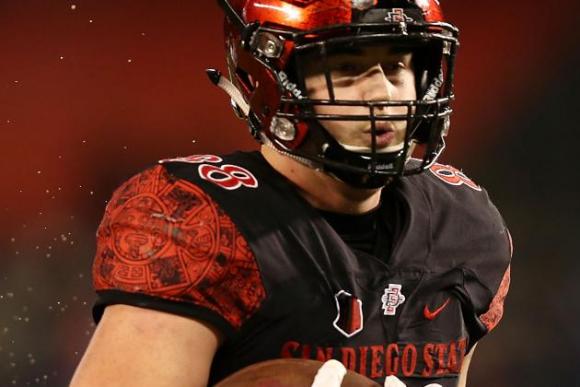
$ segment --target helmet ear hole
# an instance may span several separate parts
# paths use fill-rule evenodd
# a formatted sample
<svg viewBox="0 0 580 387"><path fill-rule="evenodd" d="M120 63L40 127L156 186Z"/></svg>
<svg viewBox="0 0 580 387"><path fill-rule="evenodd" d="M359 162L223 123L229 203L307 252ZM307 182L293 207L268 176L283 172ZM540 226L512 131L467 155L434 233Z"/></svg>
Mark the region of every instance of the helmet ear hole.
<svg viewBox="0 0 580 387"><path fill-rule="evenodd" d="M235 74L238 82L244 89L244 92L248 94L252 94L258 86L258 82L247 72L240 68L236 68Z"/></svg>
<svg viewBox="0 0 580 387"><path fill-rule="evenodd" d="M417 91L419 96L424 96L427 89L429 85L429 73L427 69L426 69L424 70L423 70L418 78L419 82L418 83L418 89Z"/></svg>

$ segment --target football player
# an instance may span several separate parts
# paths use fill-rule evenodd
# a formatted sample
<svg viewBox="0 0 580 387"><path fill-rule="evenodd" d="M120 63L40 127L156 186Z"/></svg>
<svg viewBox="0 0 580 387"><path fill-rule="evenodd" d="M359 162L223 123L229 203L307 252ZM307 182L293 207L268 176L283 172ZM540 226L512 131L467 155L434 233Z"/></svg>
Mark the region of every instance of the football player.
<svg viewBox="0 0 580 387"><path fill-rule="evenodd" d="M379 383L399 379L408 386L463 386L474 345L500 321L508 287L511 244L508 230L485 190L456 168L436 163L449 130L458 29L445 20L438 0L218 0L225 13L225 36L228 76L209 69L210 79L228 94L236 114L247 122L252 135L261 143L260 151L225 155L197 155L165 160L128 180L113 194L98 231L93 276L98 297L93 314L98 326L73 379L72 386L202 386L214 384L248 365L279 358L337 360L346 367Z"/></svg>

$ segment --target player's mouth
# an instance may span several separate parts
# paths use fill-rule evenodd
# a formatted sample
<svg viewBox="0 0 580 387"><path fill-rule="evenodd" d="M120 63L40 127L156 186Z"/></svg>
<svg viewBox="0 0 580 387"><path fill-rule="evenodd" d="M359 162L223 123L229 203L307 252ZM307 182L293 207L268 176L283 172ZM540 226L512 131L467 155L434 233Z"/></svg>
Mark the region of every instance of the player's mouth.
<svg viewBox="0 0 580 387"><path fill-rule="evenodd" d="M375 134L376 142L376 147L380 149L386 147L392 143L395 139L395 131L391 128L387 128L383 127L381 128L377 127L375 131L376 135ZM368 137L369 147L372 143L372 131L369 129L364 132Z"/></svg>

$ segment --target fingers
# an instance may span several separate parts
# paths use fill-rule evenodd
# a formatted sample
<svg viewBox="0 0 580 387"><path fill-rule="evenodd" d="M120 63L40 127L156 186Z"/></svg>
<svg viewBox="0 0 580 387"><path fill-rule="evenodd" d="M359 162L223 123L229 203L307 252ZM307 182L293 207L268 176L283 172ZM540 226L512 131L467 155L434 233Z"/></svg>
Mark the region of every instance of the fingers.
<svg viewBox="0 0 580 387"><path fill-rule="evenodd" d="M347 371L343 364L336 360L328 360L319 368L315 376L311 387L340 387ZM402 382L399 378L393 375L385 377L384 387L406 387L406 384ZM442 385L437 383L433 383L423 386L425 387L442 387Z"/></svg>
<svg viewBox="0 0 580 387"><path fill-rule="evenodd" d="M406 386L400 379L393 375L389 376L385 379L384 387L406 387ZM430 384L423 386L425 387L444 387L440 384L436 383L432 383Z"/></svg>
<svg viewBox="0 0 580 387"><path fill-rule="evenodd" d="M406 386L400 379L393 375L389 375L385 380L384 387L406 387Z"/></svg>
<svg viewBox="0 0 580 387"><path fill-rule="evenodd" d="M336 360L328 360L318 370L311 387L340 387L343 379L346 373L346 369L342 363Z"/></svg>

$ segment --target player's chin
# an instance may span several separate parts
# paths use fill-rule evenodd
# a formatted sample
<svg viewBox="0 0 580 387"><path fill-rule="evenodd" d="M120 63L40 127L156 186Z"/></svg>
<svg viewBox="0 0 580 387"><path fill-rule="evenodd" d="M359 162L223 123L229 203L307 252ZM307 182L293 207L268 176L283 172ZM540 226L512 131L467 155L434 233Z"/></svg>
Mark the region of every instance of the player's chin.
<svg viewBox="0 0 580 387"><path fill-rule="evenodd" d="M364 145L364 135L366 128L361 122L345 121L327 121L322 123L322 125L326 131L336 139L339 143L346 144Z"/></svg>

